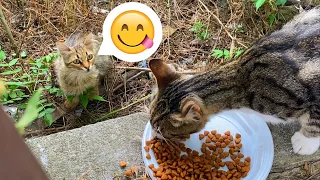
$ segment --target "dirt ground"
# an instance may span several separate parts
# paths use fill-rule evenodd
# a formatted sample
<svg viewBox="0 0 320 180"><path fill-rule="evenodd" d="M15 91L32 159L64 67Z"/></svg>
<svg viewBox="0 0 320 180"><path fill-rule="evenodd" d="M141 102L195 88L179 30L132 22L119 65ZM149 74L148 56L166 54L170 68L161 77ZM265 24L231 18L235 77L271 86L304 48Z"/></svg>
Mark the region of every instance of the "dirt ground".
<svg viewBox="0 0 320 180"><path fill-rule="evenodd" d="M169 63L173 63L178 71L202 72L228 62L220 58L211 57L212 49L229 50L245 50L255 41L281 27L281 25L291 19L294 14L298 13L298 6L274 7L267 5L257 11L251 1L243 0L170 0L166 1L158 0L143 0L134 2L140 2L149 6L159 15L163 28L163 40L158 50L153 54L152 58L160 58ZM21 1L5 0L0 3L19 50L26 50L29 58L36 58L44 56L52 52L56 52L55 44L57 40L67 37L75 31L89 31L99 35L102 31L103 23L109 11L119 4L130 1L98 0L67 0L63 1L55 0L37 0ZM48 134L81 126L87 124L95 122L110 112L119 111L106 118L113 118L126 115L140 111L146 111L151 99L143 98L151 93L154 84L148 72L140 70L131 70L125 67L147 68L147 62L130 63L115 59L115 67L116 73L113 84L109 82L108 86L112 87L112 92L105 96L107 102L90 102L87 110L83 110L81 116L77 118L76 113L71 113L54 123L50 128L27 132L31 136ZM0 24L0 45L9 54L13 52L12 47L4 28ZM210 35L208 39L202 40L191 30L199 20ZM276 20L271 26L268 20L271 10L278 13ZM58 105L63 99L49 96L50 101ZM314 2L307 1L306 5Z"/></svg>

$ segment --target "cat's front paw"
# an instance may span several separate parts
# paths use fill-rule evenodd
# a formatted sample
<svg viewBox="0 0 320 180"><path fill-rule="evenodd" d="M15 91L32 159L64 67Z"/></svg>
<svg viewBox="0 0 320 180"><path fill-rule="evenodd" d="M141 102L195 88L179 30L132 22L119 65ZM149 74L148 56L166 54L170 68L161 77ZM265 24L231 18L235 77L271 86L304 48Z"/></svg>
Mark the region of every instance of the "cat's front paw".
<svg viewBox="0 0 320 180"><path fill-rule="evenodd" d="M305 136L300 132L296 132L291 138L292 145L293 147L293 151L298 154L303 155L310 155L314 153L319 149L320 143L320 137L313 137L309 138Z"/></svg>

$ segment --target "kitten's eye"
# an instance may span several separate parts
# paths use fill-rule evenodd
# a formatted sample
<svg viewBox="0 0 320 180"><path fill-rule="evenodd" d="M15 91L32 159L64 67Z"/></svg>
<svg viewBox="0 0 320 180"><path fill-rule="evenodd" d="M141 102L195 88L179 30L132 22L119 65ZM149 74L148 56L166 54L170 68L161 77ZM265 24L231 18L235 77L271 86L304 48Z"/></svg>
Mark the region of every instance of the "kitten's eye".
<svg viewBox="0 0 320 180"><path fill-rule="evenodd" d="M87 59L88 61L93 59L93 55L92 54L88 54L90 55L87 55Z"/></svg>
<svg viewBox="0 0 320 180"><path fill-rule="evenodd" d="M128 26L125 24L123 24L121 30L122 32L125 28L128 32Z"/></svg>
<svg viewBox="0 0 320 180"><path fill-rule="evenodd" d="M137 32L139 29L143 31L143 27L140 23L137 27Z"/></svg>
<svg viewBox="0 0 320 180"><path fill-rule="evenodd" d="M78 59L77 59L72 62L75 64L80 64L82 62Z"/></svg>

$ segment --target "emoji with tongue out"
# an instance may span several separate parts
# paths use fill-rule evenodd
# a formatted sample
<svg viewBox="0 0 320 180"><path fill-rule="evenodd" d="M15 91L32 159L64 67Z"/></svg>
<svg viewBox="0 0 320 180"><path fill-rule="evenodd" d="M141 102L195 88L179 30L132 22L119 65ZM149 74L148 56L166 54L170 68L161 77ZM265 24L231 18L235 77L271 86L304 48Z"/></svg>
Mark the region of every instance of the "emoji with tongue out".
<svg viewBox="0 0 320 180"><path fill-rule="evenodd" d="M122 13L115 18L111 26L111 38L114 44L117 48L123 52L130 54L136 54L140 53L153 46L154 32L154 26L150 18L143 13L139 11L134 10L130 10Z"/></svg>

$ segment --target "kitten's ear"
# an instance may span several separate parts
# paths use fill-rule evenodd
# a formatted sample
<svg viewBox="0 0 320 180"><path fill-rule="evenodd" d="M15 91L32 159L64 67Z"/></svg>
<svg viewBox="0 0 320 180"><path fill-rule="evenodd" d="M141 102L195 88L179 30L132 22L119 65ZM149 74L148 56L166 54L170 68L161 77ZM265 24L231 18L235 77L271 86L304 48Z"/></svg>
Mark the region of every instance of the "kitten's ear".
<svg viewBox="0 0 320 180"><path fill-rule="evenodd" d="M56 44L59 52L60 52L61 55L64 55L70 52L71 50L64 42L60 41L59 40Z"/></svg>
<svg viewBox="0 0 320 180"><path fill-rule="evenodd" d="M182 100L180 108L180 113L173 114L171 117L172 118L171 123L173 126L178 127L184 124L197 123L202 123L200 122L204 117L204 106L202 101L199 97L195 96L191 96L193 97L188 97Z"/></svg>
<svg viewBox="0 0 320 180"><path fill-rule="evenodd" d="M159 91L165 89L167 85L180 77L180 76L176 71L169 67L166 63L159 59L152 59L151 61L150 59L149 66L150 68L155 77L156 77Z"/></svg>
<svg viewBox="0 0 320 180"><path fill-rule="evenodd" d="M93 35L95 34L89 33L85 38L84 43L83 41L84 46L85 46L91 50L92 51L96 50L98 48L99 42L97 39L97 36Z"/></svg>

